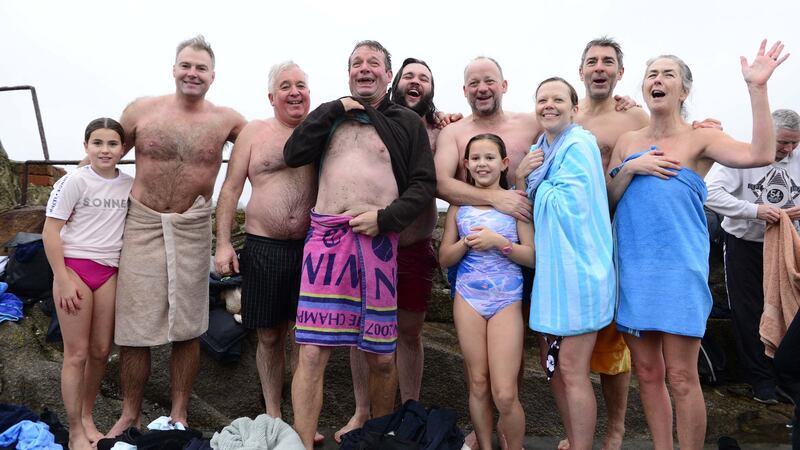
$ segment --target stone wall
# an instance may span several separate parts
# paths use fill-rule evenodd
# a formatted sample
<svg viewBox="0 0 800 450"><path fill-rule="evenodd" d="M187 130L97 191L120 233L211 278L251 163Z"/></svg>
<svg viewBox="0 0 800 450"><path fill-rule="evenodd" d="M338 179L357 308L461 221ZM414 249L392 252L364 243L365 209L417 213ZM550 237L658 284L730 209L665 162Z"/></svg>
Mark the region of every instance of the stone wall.
<svg viewBox="0 0 800 450"><path fill-rule="evenodd" d="M10 160L4 148L0 142L0 213L7 211L19 205L21 197L21 189L24 165L23 163ZM28 170L28 179L27 206L45 206L53 184L67 172L58 166L39 166L29 165Z"/></svg>
<svg viewBox="0 0 800 450"><path fill-rule="evenodd" d="M10 161L5 150L0 141L0 212L7 211L17 204L20 197L20 188L16 170L16 164Z"/></svg>

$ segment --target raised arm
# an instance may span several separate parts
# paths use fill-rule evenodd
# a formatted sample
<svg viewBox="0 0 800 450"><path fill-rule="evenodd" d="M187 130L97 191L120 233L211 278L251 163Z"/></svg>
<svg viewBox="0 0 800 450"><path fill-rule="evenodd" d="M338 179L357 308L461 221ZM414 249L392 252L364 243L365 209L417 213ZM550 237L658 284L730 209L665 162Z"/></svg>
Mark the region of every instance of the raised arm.
<svg viewBox="0 0 800 450"><path fill-rule="evenodd" d="M345 101L356 102L349 96L342 99L324 103L311 112L301 124L296 127L284 146L284 157L286 164L290 167L299 167L311 163L315 163L319 161L333 126L337 119L346 113Z"/></svg>
<svg viewBox="0 0 800 450"><path fill-rule="evenodd" d="M234 145L228 165L226 176L217 201L216 214L216 235L215 268L218 273L225 274L233 272L239 273L239 263L231 242L231 230L238 201L242 193L247 177L251 151L252 138L258 126L255 122L244 127Z"/></svg>
<svg viewBox="0 0 800 450"><path fill-rule="evenodd" d="M451 204L460 205L489 205L502 212L513 216L519 220L530 221L532 215L530 202L523 191L479 189L456 178L458 165L462 163L453 125L442 130L437 139L436 145L437 151L434 159L436 168L437 188L437 196Z"/></svg>
<svg viewBox="0 0 800 450"><path fill-rule="evenodd" d="M747 86L750 98L753 124L752 139L750 143L739 142L721 132L709 133L709 141L702 155L730 167L755 167L767 165L774 161L775 155L775 133L768 101L767 82L776 68L788 58L789 54L781 56L784 46L780 41L775 42L770 49L766 51L767 42L765 38L761 44L756 56L750 65L745 57L740 57L742 74Z"/></svg>

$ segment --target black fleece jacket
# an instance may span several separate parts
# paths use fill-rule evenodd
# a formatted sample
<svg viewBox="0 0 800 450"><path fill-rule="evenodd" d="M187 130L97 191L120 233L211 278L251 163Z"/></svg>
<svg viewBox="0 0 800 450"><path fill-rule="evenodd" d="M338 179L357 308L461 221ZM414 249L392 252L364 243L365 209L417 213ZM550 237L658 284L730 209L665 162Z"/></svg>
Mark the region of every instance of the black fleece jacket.
<svg viewBox="0 0 800 450"><path fill-rule="evenodd" d="M390 155L393 173L399 190L399 197L384 209L378 210L378 224L380 232L400 232L412 223L434 197L436 188L436 177L431 149L426 130L420 117L413 111L390 101L387 94L377 109L360 101L371 123L387 148ZM331 134L340 120L348 117L339 99L322 104L310 113L302 123L296 127L284 146L284 160L289 167L297 167L315 162L318 171Z"/></svg>

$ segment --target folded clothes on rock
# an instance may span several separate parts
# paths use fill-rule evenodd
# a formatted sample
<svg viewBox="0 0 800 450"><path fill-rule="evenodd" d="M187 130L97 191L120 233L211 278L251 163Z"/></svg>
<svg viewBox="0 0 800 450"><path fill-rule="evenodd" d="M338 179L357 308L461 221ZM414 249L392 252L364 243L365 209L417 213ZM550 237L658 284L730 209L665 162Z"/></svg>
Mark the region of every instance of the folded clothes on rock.
<svg viewBox="0 0 800 450"><path fill-rule="evenodd" d="M23 302L15 295L9 292L0 293L0 324L4 321L17 321L23 317Z"/></svg>

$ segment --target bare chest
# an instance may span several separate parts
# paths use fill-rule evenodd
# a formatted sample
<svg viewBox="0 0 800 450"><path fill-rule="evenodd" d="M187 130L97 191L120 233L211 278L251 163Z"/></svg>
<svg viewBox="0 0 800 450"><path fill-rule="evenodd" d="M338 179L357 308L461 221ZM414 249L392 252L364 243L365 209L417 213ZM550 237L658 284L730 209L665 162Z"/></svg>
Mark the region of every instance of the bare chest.
<svg viewBox="0 0 800 450"><path fill-rule="evenodd" d="M576 122L591 133L595 138L601 154L604 170L608 169L608 165L614 149L619 138L624 133L637 130L639 127L636 123L626 119L623 115L615 113L607 113L599 116L580 116L576 118Z"/></svg>
<svg viewBox="0 0 800 450"><path fill-rule="evenodd" d="M391 159L387 148L381 139L374 127L370 125L362 124L352 121L346 121L339 126L331 139L326 157L326 160L346 159L350 160L354 159L366 162L386 162L390 163Z"/></svg>
<svg viewBox="0 0 800 450"><path fill-rule="evenodd" d="M667 138L657 139L648 139L645 137L639 137L632 141L625 154L628 155L634 154L642 151L657 150L663 153L665 157L679 161L681 166L692 170L703 176L709 169L713 161L701 157L703 147L702 143L693 139L691 133L684 133L680 135Z"/></svg>
<svg viewBox="0 0 800 450"><path fill-rule="evenodd" d="M283 157L283 145L276 140L270 140L254 144L251 150L251 155L248 170L249 177L253 178L272 174L276 172L282 171L288 168Z"/></svg>
<svg viewBox="0 0 800 450"><path fill-rule="evenodd" d="M137 157L141 156L152 160L161 161L177 162L202 165L219 163L222 156L222 149L227 139L229 130L224 130L222 125L212 121L208 123L159 120L151 120L137 126L135 145L137 153Z"/></svg>
<svg viewBox="0 0 800 450"><path fill-rule="evenodd" d="M431 149L435 154L436 150L436 141L441 130L437 128L428 126L426 124L426 130L427 134L430 144Z"/></svg>

